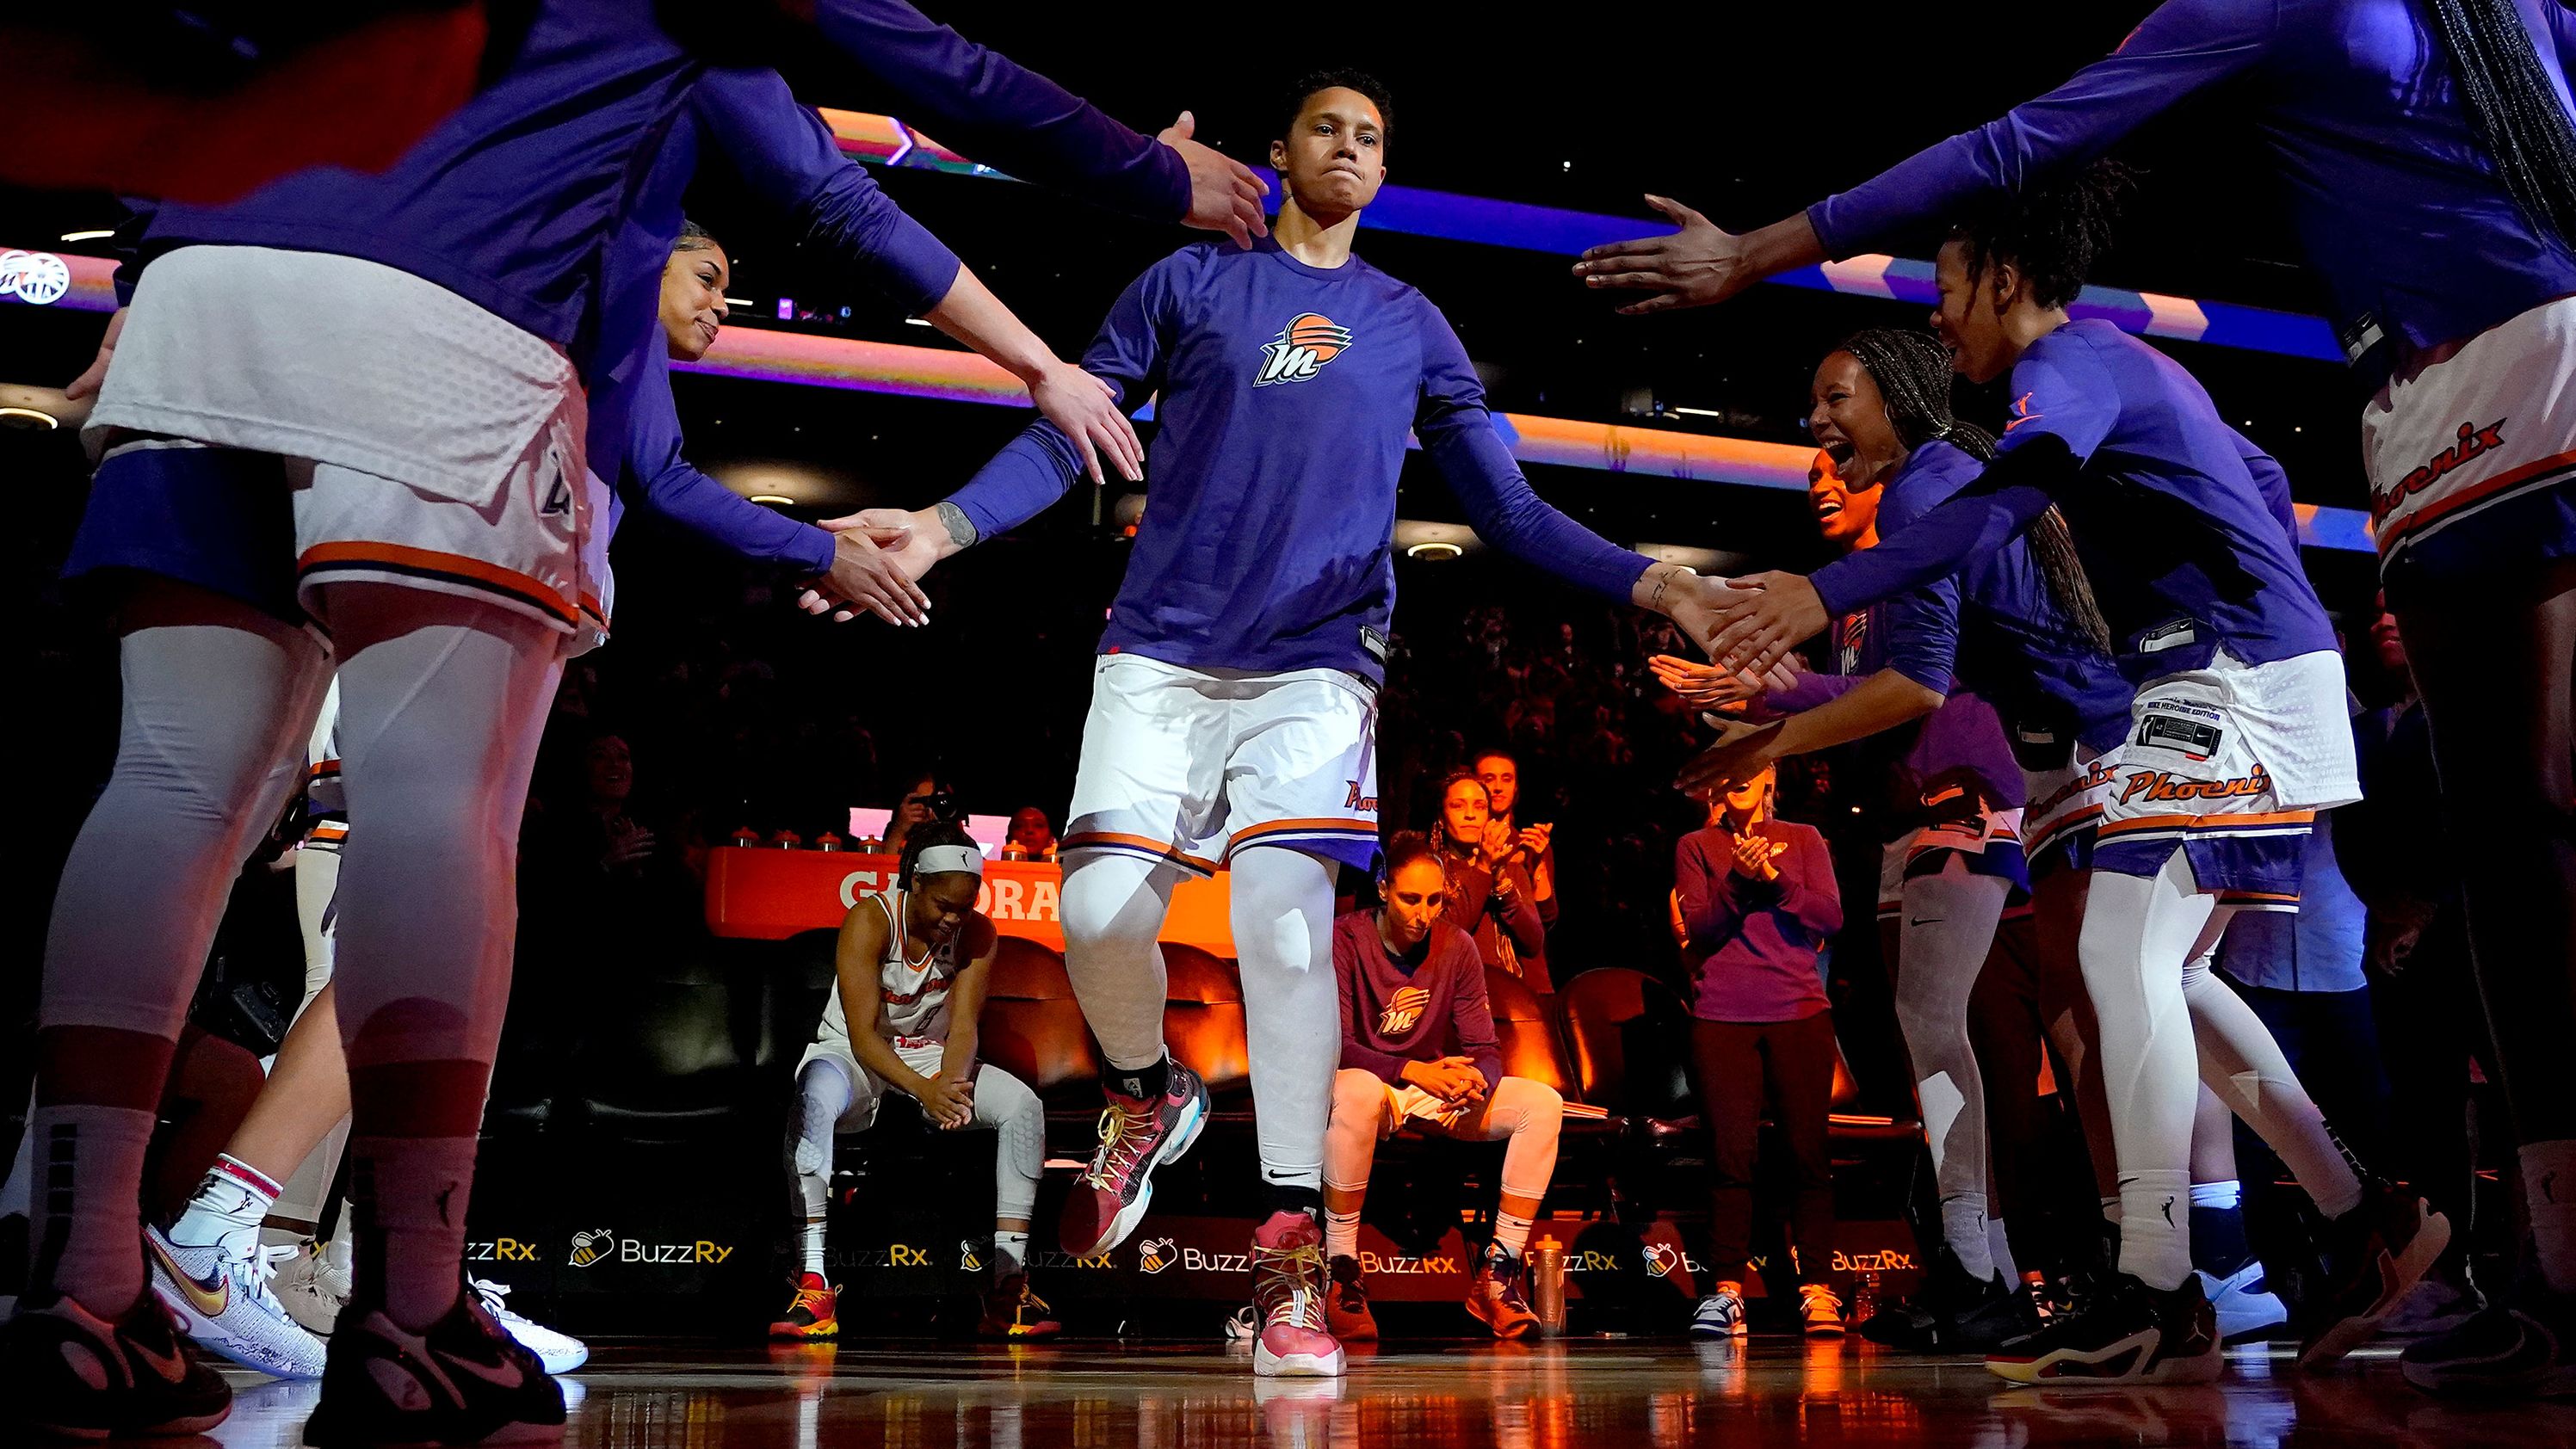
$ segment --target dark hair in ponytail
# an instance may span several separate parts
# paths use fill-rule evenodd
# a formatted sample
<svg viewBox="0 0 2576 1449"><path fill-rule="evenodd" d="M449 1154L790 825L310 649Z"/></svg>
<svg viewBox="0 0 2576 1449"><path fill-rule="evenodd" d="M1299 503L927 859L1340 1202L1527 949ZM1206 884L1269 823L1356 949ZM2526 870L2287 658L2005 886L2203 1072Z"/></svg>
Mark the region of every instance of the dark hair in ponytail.
<svg viewBox="0 0 2576 1449"><path fill-rule="evenodd" d="M1951 401L1953 372L1945 349L1923 332L1877 327L1853 334L1836 349L1849 354L1868 372L1881 394L1891 425L1909 450L1932 440L1947 441L1982 462L1992 462L1998 451L1994 435L1954 417ZM2054 600L2070 621L2104 653L2112 652L2111 636L2062 515L2053 504L2032 526L2026 536Z"/></svg>
<svg viewBox="0 0 2576 1449"><path fill-rule="evenodd" d="M2576 249L2576 129L2541 63L2529 32L2513 0L2421 0L2431 28L2449 59L2470 120L2520 209L2536 229Z"/></svg>
<svg viewBox="0 0 2576 1449"><path fill-rule="evenodd" d="M1985 200L1954 224L1950 236L1964 246L1967 275L1980 277L1990 264L2010 263L2030 286L2032 298L2042 308L2064 307L2075 300L2110 245L2114 222L2136 175L2120 162L2105 159Z"/></svg>

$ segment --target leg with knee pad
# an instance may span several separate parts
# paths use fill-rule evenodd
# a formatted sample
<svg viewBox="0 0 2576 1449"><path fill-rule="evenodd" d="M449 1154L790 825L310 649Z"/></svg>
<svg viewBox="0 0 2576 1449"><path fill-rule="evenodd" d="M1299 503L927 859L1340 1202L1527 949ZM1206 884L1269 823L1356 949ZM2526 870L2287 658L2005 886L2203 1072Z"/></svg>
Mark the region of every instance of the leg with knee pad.
<svg viewBox="0 0 2576 1449"><path fill-rule="evenodd" d="M1324 1140L1332 1108L1341 1037L1339 991L1331 955L1333 876L1326 861L1286 847L1258 847L1238 853L1231 862L1231 921L1245 996L1250 1074L1264 1179L1272 1186L1319 1194L1323 1180Z"/></svg>
<svg viewBox="0 0 2576 1449"><path fill-rule="evenodd" d="M974 1115L976 1123L994 1128L999 1136L996 1166L996 1217L1002 1220L1025 1221L1032 1213L1043 1168L1045 1143L1044 1107L1034 1092L1014 1075L990 1065L982 1065L975 1078Z"/></svg>
<svg viewBox="0 0 2576 1449"><path fill-rule="evenodd" d="M2081 970L2099 1033L2098 1055L2117 1163L2122 1223L2121 1268L2160 1290L2178 1287L2190 1271L2187 1218L2191 1132L2197 1098L2198 1064L2189 1008L2181 987L2184 967L2205 948L2203 937L2216 915L2216 898L2199 892L2184 854L2178 848L2154 879L2095 871L2080 937Z"/></svg>
<svg viewBox="0 0 2576 1449"><path fill-rule="evenodd" d="M1058 910L1066 942L1066 967L1079 1004L1111 1067L1130 1069L1157 1065L1164 1057L1163 1022L1166 976L1158 940L1179 874L1170 867L1107 851L1083 851L1072 856L1064 868Z"/></svg>
<svg viewBox="0 0 2576 1449"><path fill-rule="evenodd" d="M1952 852L1939 874L1912 877L1904 884L1901 953L1894 994L1896 1012L1915 1071L1927 1142L1932 1156L1945 1238L1969 1276L1981 1282L1992 1276L1993 1266L1987 1246L1987 1129L1983 1078L1969 1035L1969 1003L1990 949L2011 885L2002 878L1971 873L1964 858Z"/></svg>

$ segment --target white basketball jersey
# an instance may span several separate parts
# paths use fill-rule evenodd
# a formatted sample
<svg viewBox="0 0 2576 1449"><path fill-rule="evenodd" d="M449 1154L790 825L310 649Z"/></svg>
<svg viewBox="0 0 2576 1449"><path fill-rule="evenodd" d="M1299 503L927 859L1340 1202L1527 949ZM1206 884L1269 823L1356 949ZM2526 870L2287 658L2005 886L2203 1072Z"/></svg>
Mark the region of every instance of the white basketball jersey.
<svg viewBox="0 0 2576 1449"><path fill-rule="evenodd" d="M955 960L956 937L913 960L904 924L904 893L899 887L871 896L888 915L888 938L879 973L880 1000L876 1026L879 1035L899 1045L946 1041L950 1023L949 1000L954 979L960 968ZM848 1026L837 983L821 1024L823 1033L848 1037Z"/></svg>

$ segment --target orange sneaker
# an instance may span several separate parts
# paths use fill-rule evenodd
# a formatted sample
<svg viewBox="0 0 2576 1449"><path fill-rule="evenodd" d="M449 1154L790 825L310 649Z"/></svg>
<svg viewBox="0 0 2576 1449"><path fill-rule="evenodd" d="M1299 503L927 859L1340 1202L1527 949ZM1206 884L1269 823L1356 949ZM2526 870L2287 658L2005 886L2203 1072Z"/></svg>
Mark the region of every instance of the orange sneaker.
<svg viewBox="0 0 2576 1449"><path fill-rule="evenodd" d="M817 1274L809 1272L800 1275L793 1300L786 1314L769 1326L768 1337L779 1340L813 1340L837 1338L839 1330L837 1318L837 1290Z"/></svg>

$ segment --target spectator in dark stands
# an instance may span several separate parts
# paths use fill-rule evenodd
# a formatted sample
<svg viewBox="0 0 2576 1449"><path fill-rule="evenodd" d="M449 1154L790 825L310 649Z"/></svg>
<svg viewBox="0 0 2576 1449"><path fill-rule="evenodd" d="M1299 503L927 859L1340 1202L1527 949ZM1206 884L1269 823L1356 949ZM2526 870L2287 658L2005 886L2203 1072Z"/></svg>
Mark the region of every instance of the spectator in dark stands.
<svg viewBox="0 0 2576 1449"><path fill-rule="evenodd" d="M1815 828L1774 819L1775 772L1769 767L1726 788L1713 825L1684 837L1676 849L1675 871L1690 984L1693 1054L1712 1142L1711 1293L1697 1305L1692 1334L1728 1338L1745 1333L1742 1281L1750 1253L1758 1127L1767 1098L1778 1102L1777 1124L1795 1167L1794 1208L1786 1217L1800 1286L1803 1329L1816 1337L1842 1334L1841 1299L1823 1282L1834 1225L1828 1122L1837 1051L1832 1016L1818 973L1818 954L1842 926L1843 914L1829 849Z"/></svg>
<svg viewBox="0 0 2576 1449"><path fill-rule="evenodd" d="M1444 780L1441 797L1442 823L1435 836L1448 887L1450 920L1473 936L1484 965L1524 978L1535 992L1550 993L1553 987L1545 973L1543 924L1536 905L1523 844L1506 828L1491 820L1488 792L1472 772L1460 768Z"/></svg>
<svg viewBox="0 0 2576 1449"><path fill-rule="evenodd" d="M1519 763L1509 751L1494 748L1477 755L1471 766L1488 793L1490 829L1498 826L1519 844L1532 881L1532 898L1544 930L1553 930L1559 914L1555 886L1555 860L1552 844L1553 823L1527 823L1520 815L1522 800Z"/></svg>
<svg viewBox="0 0 2576 1449"><path fill-rule="evenodd" d="M1058 845L1047 813L1038 806L1023 807L1011 817L1004 858L1017 858L1035 861L1053 861L1056 857Z"/></svg>
<svg viewBox="0 0 2576 1449"><path fill-rule="evenodd" d="M1389 840L1380 878L1384 902L1379 912L1351 912L1335 922L1332 956L1339 981L1343 1042L1326 1145L1326 1247L1332 1284L1326 1306L1334 1334L1345 1341L1377 1338L1357 1255L1359 1221L1378 1141L1410 1125L1465 1141L1506 1141L1494 1233L1467 1288L1466 1307L1499 1338L1525 1338L1539 1323L1527 1304L1523 1252L1554 1171L1563 1114L1562 1097L1547 1083L1505 1075L1481 962L1467 936L1440 918L1446 903L1446 874L1426 838L1408 831Z"/></svg>
<svg viewBox="0 0 2576 1449"><path fill-rule="evenodd" d="M946 778L933 772L915 776L893 810L882 849L883 854L900 855L905 840L911 830L939 818L955 819L957 815L955 787Z"/></svg>

